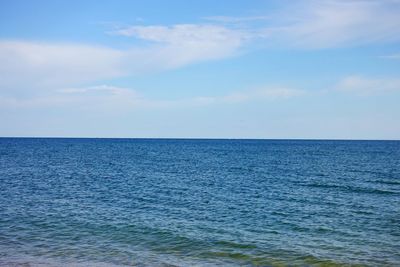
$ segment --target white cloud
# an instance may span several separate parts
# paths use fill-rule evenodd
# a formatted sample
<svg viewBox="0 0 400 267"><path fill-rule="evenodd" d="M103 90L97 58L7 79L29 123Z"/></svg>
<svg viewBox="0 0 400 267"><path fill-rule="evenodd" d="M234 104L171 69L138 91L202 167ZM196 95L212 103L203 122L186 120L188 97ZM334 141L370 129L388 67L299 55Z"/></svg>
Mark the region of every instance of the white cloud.
<svg viewBox="0 0 400 267"><path fill-rule="evenodd" d="M236 30L229 29L225 27L216 25L179 24L168 27L159 25L153 26L133 26L117 30L113 34L142 39L147 41L154 42L157 46L151 46L148 50L140 51L141 53L145 52L152 62L163 60L165 67L179 67L183 65L195 62L207 60L218 59L234 55L237 51L244 43L247 37L246 33Z"/></svg>
<svg viewBox="0 0 400 267"><path fill-rule="evenodd" d="M164 26L133 26L123 29L118 30L113 33L126 36L134 36L143 39L158 42L184 46L196 43L223 43L228 42L236 44L240 44L242 37L240 34L222 26L212 25L182 24L178 24L170 27Z"/></svg>
<svg viewBox="0 0 400 267"><path fill-rule="evenodd" d="M327 48L352 45L359 45L378 42L400 41L400 1L383 1L351 0L347 1L335 0L327 1L301 1L294 4L289 8L274 15L271 25L265 27L259 31L259 37L267 39L274 44L303 48Z"/></svg>
<svg viewBox="0 0 400 267"><path fill-rule="evenodd" d="M377 1L359 0L351 0L347 1L337 0L317 1L311 0L292 3L286 8L278 10L273 13L245 17L219 16L205 17L204 19L214 24L180 24L169 26L158 25L142 26L132 26L119 29L113 32L114 34L146 40L176 48L183 54L192 54L191 59L197 60L201 57L206 59L223 57L231 55L247 42L265 42L272 46L276 45L285 47L310 48L327 48L385 42L400 41L400 2L388 0ZM206 54L197 54L203 50Z"/></svg>
<svg viewBox="0 0 400 267"><path fill-rule="evenodd" d="M337 84L336 89L340 91L359 94L364 95L379 94L400 91L400 79L394 79L386 78L388 79L378 78L368 78L361 76L350 76L345 78Z"/></svg>
<svg viewBox="0 0 400 267"><path fill-rule="evenodd" d="M118 77L137 75L141 73L168 70L203 61L220 59L236 55L245 45L253 43L266 43L272 46L306 48L324 48L380 42L400 41L400 1L337 1L300 1L288 8L277 13L246 17L231 17L219 16L206 18L213 24L179 24L168 26L161 25L133 26L118 29L112 33L146 41L145 45L135 46L133 39L131 48L122 49L86 44L40 42L17 40L0 40L0 94L6 97L24 97L41 93L49 95L49 91L59 88L80 87ZM229 99L244 99L250 96L230 96ZM400 57L396 54L386 57L395 59Z"/></svg>
<svg viewBox="0 0 400 267"><path fill-rule="evenodd" d="M68 86L91 81L116 77L124 73L121 64L123 53L117 50L109 48L96 46L71 44L45 43L21 41L0 41L0 83L0 90L9 90L11 94L18 90L40 89L64 86Z"/></svg>
<svg viewBox="0 0 400 267"><path fill-rule="evenodd" d="M40 90L73 86L81 86L88 83L118 77L177 68L201 61L218 59L234 55L244 42L245 38L241 32L233 31L221 26L184 24L170 27L158 26L137 26L119 30L115 33L144 39L153 43L146 46L133 46L125 50L84 44L74 44L0 40L0 90L7 90L7 95L19 95L36 93Z"/></svg>
<svg viewBox="0 0 400 267"><path fill-rule="evenodd" d="M181 53L192 60L219 58L233 54L247 42L264 42L272 46L276 45L286 47L309 48L330 48L334 47L360 45L372 43L400 41L400 2L388 0L377 1L359 0L351 0L347 1L337 0L317 1L311 0L292 3L286 8L267 14L240 17L222 16L204 17L213 24L178 24L167 27L162 25L142 26L133 26L115 30L114 34L133 37L161 44L171 48L178 48ZM198 52L203 50L204 54Z"/></svg>

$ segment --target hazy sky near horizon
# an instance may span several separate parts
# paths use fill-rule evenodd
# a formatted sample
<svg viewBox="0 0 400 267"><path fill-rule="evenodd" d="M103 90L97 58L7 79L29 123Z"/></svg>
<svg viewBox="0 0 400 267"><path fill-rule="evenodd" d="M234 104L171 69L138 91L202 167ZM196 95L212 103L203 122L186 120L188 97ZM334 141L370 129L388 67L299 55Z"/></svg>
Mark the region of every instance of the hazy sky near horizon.
<svg viewBox="0 0 400 267"><path fill-rule="evenodd" d="M161 1L150 0L142 1L119 0L107 1L44 1L0 0L0 136L133 137L274 138L400 139L400 0L258 1Z"/></svg>

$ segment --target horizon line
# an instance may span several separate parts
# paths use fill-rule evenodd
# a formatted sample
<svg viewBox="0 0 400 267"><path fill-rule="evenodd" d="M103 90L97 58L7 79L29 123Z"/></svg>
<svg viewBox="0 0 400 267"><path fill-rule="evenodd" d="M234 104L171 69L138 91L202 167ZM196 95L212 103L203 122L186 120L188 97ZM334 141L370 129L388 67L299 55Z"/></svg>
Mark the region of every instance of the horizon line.
<svg viewBox="0 0 400 267"><path fill-rule="evenodd" d="M363 139L341 138L248 138L226 137L91 137L85 136L81 137L59 136L0 136L0 139L14 138L17 139L122 139L153 140L157 140L155 139L162 140L256 140L285 141L289 140L298 141L400 141L400 139Z"/></svg>

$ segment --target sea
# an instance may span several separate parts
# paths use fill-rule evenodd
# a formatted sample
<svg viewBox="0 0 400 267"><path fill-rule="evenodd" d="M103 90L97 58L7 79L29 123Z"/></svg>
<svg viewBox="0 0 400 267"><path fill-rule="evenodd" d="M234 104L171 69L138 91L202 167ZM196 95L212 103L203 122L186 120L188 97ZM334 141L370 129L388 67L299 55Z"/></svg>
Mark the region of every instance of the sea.
<svg viewBox="0 0 400 267"><path fill-rule="evenodd" d="M400 266L400 141L278 140L166 139L36 138L0 138L0 266L221 266Z"/></svg>

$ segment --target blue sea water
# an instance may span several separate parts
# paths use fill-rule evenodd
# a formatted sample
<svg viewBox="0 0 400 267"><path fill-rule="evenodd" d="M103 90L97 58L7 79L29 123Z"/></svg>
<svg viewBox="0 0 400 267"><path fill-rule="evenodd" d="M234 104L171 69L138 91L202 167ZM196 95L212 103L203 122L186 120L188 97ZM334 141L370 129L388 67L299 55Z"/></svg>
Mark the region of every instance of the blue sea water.
<svg viewBox="0 0 400 267"><path fill-rule="evenodd" d="M35 138L0 138L0 266L341 266L345 265L376 266L400 266L400 141L322 141L300 140L187 140L157 139L57 139Z"/></svg>

